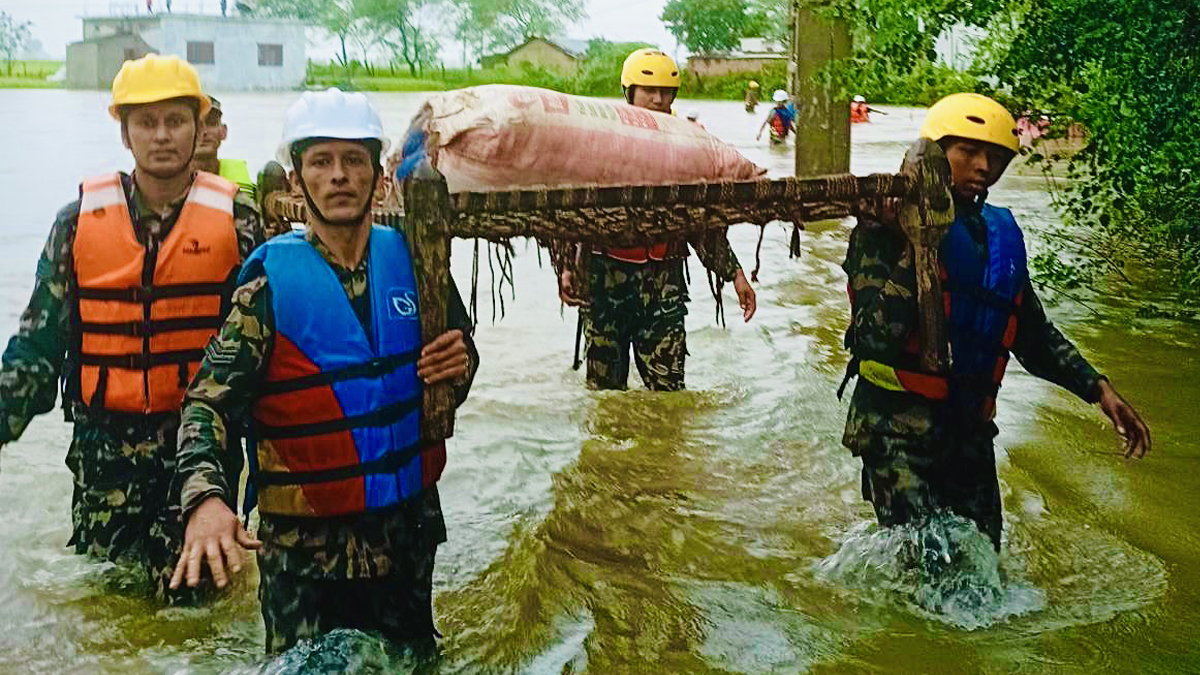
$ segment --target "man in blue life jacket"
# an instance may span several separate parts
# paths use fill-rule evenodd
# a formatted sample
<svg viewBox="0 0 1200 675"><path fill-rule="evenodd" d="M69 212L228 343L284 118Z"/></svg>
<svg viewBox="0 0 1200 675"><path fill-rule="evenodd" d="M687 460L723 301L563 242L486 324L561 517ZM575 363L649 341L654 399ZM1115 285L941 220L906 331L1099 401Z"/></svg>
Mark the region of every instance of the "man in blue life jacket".
<svg viewBox="0 0 1200 675"><path fill-rule="evenodd" d="M446 462L445 443L422 444L419 433L423 385L451 380L459 403L465 399L478 362L464 306L452 282L448 300L448 332L422 345L416 279L404 234L372 224L371 199L382 178L381 156L387 147L379 117L362 93L308 92L289 108L278 159L293 168L293 185L307 197L307 230L278 236L260 248L244 267L228 319L210 345L184 400L177 471L187 525L184 547L171 584L196 585L206 564L219 588L241 567L242 548L257 549L267 650L274 652L339 627L371 631L424 653L435 648L431 599L434 554L446 534L436 483ZM224 480L222 449L227 428L243 420L256 446L249 457L260 522L256 540L243 529L233 510L236 487Z"/></svg>
<svg viewBox="0 0 1200 675"><path fill-rule="evenodd" d="M1150 433L1140 417L1047 318L1029 280L1023 236L1010 211L986 203L987 193L1019 150L1015 120L999 103L978 94L953 94L931 106L919 135L939 143L950 162L956 219L939 247L949 304L948 328L952 359L950 378L920 372L917 342L918 310L912 247L893 222L894 214L874 218L862 217L852 233L845 263L853 316L845 341L853 356L846 378L858 374L842 441L862 462L862 496L872 503L880 526L919 524L937 511L948 511L971 520L1000 549L1002 526L1002 507L994 457L995 399L1011 352L1030 374L1060 385L1090 403L1098 403L1125 441L1125 457L1141 458L1150 448Z"/></svg>
<svg viewBox="0 0 1200 675"><path fill-rule="evenodd" d="M212 105L204 119L197 143L192 163L196 169L216 174L237 184L240 192L252 202L256 199L256 187L245 160L237 159L218 159L219 148L228 135L228 126L224 123L223 112L219 100L210 96Z"/></svg>

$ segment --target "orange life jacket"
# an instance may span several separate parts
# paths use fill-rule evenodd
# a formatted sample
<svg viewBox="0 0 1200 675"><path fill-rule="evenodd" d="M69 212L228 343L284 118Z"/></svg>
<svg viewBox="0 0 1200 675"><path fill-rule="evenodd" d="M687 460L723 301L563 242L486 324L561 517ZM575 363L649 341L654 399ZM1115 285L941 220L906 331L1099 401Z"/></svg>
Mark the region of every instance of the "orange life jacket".
<svg viewBox="0 0 1200 675"><path fill-rule="evenodd" d="M197 172L180 215L165 240L145 248L137 238L119 173L90 178L81 185L80 211L73 246L74 270L77 287L75 339L79 397L84 404L112 411L147 414L176 410L181 405L184 389L197 370L205 345L223 320L222 304L241 260L233 220L233 199L239 186L212 174Z"/></svg>
<svg viewBox="0 0 1200 675"><path fill-rule="evenodd" d="M869 107L867 103L852 102L850 107L851 119L851 123L865 123L870 121L869 116Z"/></svg>

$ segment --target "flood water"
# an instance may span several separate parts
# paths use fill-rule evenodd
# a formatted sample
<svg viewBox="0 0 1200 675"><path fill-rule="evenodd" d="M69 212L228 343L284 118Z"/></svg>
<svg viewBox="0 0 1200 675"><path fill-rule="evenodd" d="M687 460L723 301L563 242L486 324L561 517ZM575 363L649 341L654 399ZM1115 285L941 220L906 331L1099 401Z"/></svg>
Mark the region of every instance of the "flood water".
<svg viewBox="0 0 1200 675"><path fill-rule="evenodd" d="M1024 373L1014 360L1000 397L998 450L1007 529L999 566L960 523L942 522L931 532L874 532L871 506L860 499L858 464L839 443L846 406L834 397L847 357L840 343L848 312L841 263L851 222L813 223L802 236L803 257L789 261L785 227L767 228L754 321L718 327L702 269L693 258L686 393L589 393L570 366L576 314L559 309L553 275L532 247L517 241L515 299L505 290L505 315L493 321L488 264L481 260L478 343L483 362L470 398L461 409L441 491L450 539L438 552L434 603L445 656L429 670L444 673L1200 673L1200 414L1200 333L1194 325L1134 319L1134 303L1102 296L1091 301L1096 313L1068 301L1049 308L1052 317L1143 414L1154 432L1155 450L1139 464L1121 460L1118 441L1100 411ZM69 553L71 477L63 462L71 431L56 412L40 418L0 456L0 673L393 672L406 667L370 637L342 632L274 659L264 658L254 572L245 575L220 601L201 609L165 609L118 589L121 571ZM8 215L0 242L0 335L12 334L31 290L36 260L56 211L73 198L84 176L132 166L102 92L0 91L0 183ZM222 96L231 134L221 153L259 166L272 156L290 94ZM884 107L889 114L853 129L853 172L895 171L924 111ZM737 102L683 102L716 134L780 177L791 173L792 154L753 140L767 108L748 116ZM1011 207L1036 248L1039 230L1054 219L1041 176L1013 174L993 189L992 202ZM931 537L957 541L969 555L949 584L921 577L894 561L899 552ZM400 134L423 97L418 94L373 94L391 134ZM752 268L758 229L741 225L729 237L745 268ZM452 265L464 295L471 275L471 243L456 242Z"/></svg>

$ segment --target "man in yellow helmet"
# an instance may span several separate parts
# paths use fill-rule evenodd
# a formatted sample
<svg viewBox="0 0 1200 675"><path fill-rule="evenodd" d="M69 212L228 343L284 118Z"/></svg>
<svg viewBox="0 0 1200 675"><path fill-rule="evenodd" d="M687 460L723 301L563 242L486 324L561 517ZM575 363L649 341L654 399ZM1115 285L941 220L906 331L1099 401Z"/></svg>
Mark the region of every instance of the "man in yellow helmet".
<svg viewBox="0 0 1200 675"><path fill-rule="evenodd" d="M65 412L75 427L66 462L74 475L72 546L75 551L114 561L130 561L144 568L162 597L182 538L178 487L172 487L180 406L184 391L224 313L240 263L263 240L257 212L236 199L237 186L227 180L191 169L201 120L211 106L194 69L178 57L151 55L124 64L113 82L110 113L120 124L121 139L135 161L132 174L114 172L83 180L78 198L59 212L37 266L32 297L4 353L0 377L0 444L16 441L34 416L52 410L62 380Z"/></svg>
<svg viewBox="0 0 1200 675"><path fill-rule="evenodd" d="M752 113L756 110L759 100L759 92L760 86L756 81L750 80L744 92L744 106L747 113Z"/></svg>
<svg viewBox="0 0 1200 675"><path fill-rule="evenodd" d="M1125 441L1125 457L1141 458L1150 448L1150 434L1139 415L1048 319L1029 279L1023 236L1010 211L986 203L988 191L1018 151L1017 127L1011 115L995 100L976 94L953 94L931 106L919 135L940 144L950 163L956 219L940 244L952 365L949 377L920 372L917 348L918 309L912 246L894 225L894 215L861 218L853 232L843 267L847 274L853 316L845 341L853 356L846 376L860 375L850 405L843 442L862 462L863 497L872 503L880 526L917 525L943 509L974 522L998 551L1001 543L1002 511L993 444L996 396L1010 355L1015 355L1029 373L1060 385L1086 401L1099 404Z"/></svg>
<svg viewBox="0 0 1200 675"><path fill-rule="evenodd" d="M240 191L252 204L256 197L256 187L245 160L237 159L218 159L218 153L221 145L228 135L228 128L224 121L221 105L217 97L209 96L211 103L209 111L204 119L194 156L194 167L198 170L216 174L238 184Z"/></svg>
<svg viewBox="0 0 1200 675"><path fill-rule="evenodd" d="M749 321L756 308L755 294L722 232L689 241L667 241L641 247L597 249L591 252L587 271L590 291L590 318L588 322L587 385L597 389L626 389L628 380L630 346L643 383L651 390L672 391L684 388L685 330L687 291L684 264L690 242L704 266L717 278L719 285L733 281L745 321ZM680 71L672 58L657 49L638 49L625 60L620 81L628 104L669 115L680 84ZM567 304L581 304L586 299L578 297L573 271L560 271L560 294Z"/></svg>

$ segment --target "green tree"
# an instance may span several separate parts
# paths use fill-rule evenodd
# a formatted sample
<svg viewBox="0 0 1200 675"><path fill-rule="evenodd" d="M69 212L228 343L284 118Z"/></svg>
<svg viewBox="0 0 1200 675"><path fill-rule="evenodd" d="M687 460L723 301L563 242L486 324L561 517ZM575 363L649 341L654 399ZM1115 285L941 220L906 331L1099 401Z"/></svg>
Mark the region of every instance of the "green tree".
<svg viewBox="0 0 1200 675"><path fill-rule="evenodd" d="M1072 241L1090 254L1068 260L1067 266L1054 264L1064 258L1060 249L1039 260L1050 272L1060 275L1065 283L1087 283L1095 279L1074 273L1116 268L1134 256L1150 262L1152 267L1169 270L1172 281L1200 294L1200 124L1200 3L1196 0L1042 0L1030 4L1012 45L1000 61L998 74L1014 95L1010 108L1051 115L1060 133L1076 122L1088 131L1084 147L1070 157L1068 187L1056 197L1071 227L1058 241ZM1107 265L1078 265L1078 260L1093 259L1098 249Z"/></svg>
<svg viewBox="0 0 1200 675"><path fill-rule="evenodd" d="M747 0L668 0L660 18L677 40L694 53L736 50L739 46L740 39L746 35L747 27L752 25L749 20Z"/></svg>
<svg viewBox="0 0 1200 675"><path fill-rule="evenodd" d="M478 57L490 52L502 51L515 46L532 36L551 37L558 35L569 25L586 18L586 12L582 3L560 2L553 0L454 0L455 31L454 36L470 48Z"/></svg>
<svg viewBox="0 0 1200 675"><path fill-rule="evenodd" d="M361 16L355 0L258 0L251 6L241 5L245 14L270 17L293 18L312 23L339 41L340 51L338 58L341 65L348 70L350 63L347 46L361 26Z"/></svg>
<svg viewBox="0 0 1200 675"><path fill-rule="evenodd" d="M0 50L7 62L7 72L10 77L12 73L13 61L17 54L28 45L31 38L30 28L32 24L28 21L19 21L6 12L0 10Z"/></svg>
<svg viewBox="0 0 1200 675"><path fill-rule="evenodd" d="M354 6L377 37L377 41L389 49L395 61L405 63L413 77L419 76L427 65L434 63L438 53L439 41L437 26L430 17L444 8L441 0L354 0Z"/></svg>

